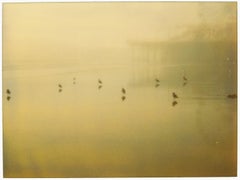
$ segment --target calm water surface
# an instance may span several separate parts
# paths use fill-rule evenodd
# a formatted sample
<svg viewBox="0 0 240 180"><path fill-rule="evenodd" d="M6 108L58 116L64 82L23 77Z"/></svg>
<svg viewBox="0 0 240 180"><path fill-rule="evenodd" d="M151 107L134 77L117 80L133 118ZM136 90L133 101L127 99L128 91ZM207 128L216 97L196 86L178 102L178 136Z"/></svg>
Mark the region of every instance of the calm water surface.
<svg viewBox="0 0 240 180"><path fill-rule="evenodd" d="M202 93L194 90L205 89L211 85L211 89L218 89L217 85L189 82L184 88L181 83L175 83L175 86L169 87L165 81L156 89L154 80L152 85L136 86L125 84L123 78L119 78L116 71L102 77L103 87L98 90L97 75L84 73L75 75L77 84L73 85L72 75L64 76L55 76L51 78L39 77L24 77L16 81L6 81L5 87L14 87L18 81L18 88L12 88L12 97L9 102L4 95L3 106L4 132L4 176L9 177L87 177L158 176L234 176L236 171L236 99L227 99L225 95L213 95L215 92ZM172 106L173 99L172 92L176 92L179 96L177 106ZM121 100L121 90L124 86L127 92L125 101ZM62 92L58 93L58 83L63 84Z"/></svg>

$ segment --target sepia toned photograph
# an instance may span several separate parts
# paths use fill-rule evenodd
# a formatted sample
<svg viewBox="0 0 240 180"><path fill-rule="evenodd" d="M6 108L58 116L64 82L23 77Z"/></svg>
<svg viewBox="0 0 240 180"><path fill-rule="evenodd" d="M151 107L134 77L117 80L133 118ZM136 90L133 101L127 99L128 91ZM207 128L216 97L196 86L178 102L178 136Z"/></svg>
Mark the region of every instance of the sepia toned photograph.
<svg viewBox="0 0 240 180"><path fill-rule="evenodd" d="M160 2L42 2L2 3L2 90L3 178L66 178L169 177L237 177L237 171L237 2Z"/></svg>

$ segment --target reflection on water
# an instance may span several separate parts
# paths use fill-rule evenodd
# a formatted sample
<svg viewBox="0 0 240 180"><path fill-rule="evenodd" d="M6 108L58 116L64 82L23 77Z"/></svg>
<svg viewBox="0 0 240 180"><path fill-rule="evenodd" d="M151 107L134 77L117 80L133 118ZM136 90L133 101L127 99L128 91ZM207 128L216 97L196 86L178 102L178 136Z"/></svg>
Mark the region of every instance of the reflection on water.
<svg viewBox="0 0 240 180"><path fill-rule="evenodd" d="M237 58L237 3L167 3L162 3L5 3L3 8L3 148L4 177L127 177L200 176L236 176L236 110L237 96L236 92Z"/></svg>
<svg viewBox="0 0 240 180"><path fill-rule="evenodd" d="M14 98L9 102L3 102L4 136L4 176L9 177L94 177L149 176L231 176L236 174L236 100L227 98L224 94L212 96L213 92L209 91L202 94L194 89L198 89L210 87L210 85L189 82L188 86L169 87L162 84L156 89L154 85L137 87L114 81L117 72L108 73L109 77L104 77L104 88L99 91L96 87L96 78L89 77L87 83L84 75L77 74L78 83L73 85L71 75L59 79L55 77L49 78L24 78L17 81L22 85L14 89ZM124 99L124 104L120 99L120 90ZM216 89L218 85L212 85L211 89ZM57 89L65 91L57 93ZM60 85L57 81L62 80ZM178 97L178 102L174 100Z"/></svg>
<svg viewBox="0 0 240 180"><path fill-rule="evenodd" d="M4 91L8 89L4 95L3 102L4 154L4 177L102 177L185 176L232 176L236 175L236 68L236 58L233 50L228 50L228 44L217 44L225 50L219 57L216 52L215 63L203 63L197 59L200 55L197 53L187 57L187 48L193 46L189 44L172 45L176 50L183 48L183 57L168 57L167 65L151 59L142 59L138 61L130 59L129 50L121 53L126 64L116 65L114 52L105 52L112 55L99 68L99 64L86 64L86 66L70 65L64 68L59 65L52 69L28 69L4 70L3 75L3 85ZM212 56L206 56L204 61L213 62ZM189 58L189 63L181 64L185 58ZM198 46L204 47L204 43ZM164 51L161 56L165 57Z"/></svg>

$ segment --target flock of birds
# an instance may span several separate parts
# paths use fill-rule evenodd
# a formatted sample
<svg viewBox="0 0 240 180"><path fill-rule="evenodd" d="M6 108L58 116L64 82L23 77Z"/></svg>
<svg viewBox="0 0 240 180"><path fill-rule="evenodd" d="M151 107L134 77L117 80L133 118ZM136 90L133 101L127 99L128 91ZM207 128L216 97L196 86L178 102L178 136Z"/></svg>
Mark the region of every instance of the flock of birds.
<svg viewBox="0 0 240 180"><path fill-rule="evenodd" d="M172 106L174 106L178 104L178 103L175 99L178 98L178 95L174 92L173 91L172 95L174 99L173 102L172 101ZM183 77L183 86L186 86L188 81L188 80L184 75Z"/></svg>
<svg viewBox="0 0 240 180"><path fill-rule="evenodd" d="M173 102L172 101L172 106L176 106L178 103L177 99L180 97L174 92L172 92ZM126 98L126 89L124 88L121 89L122 94L121 98L123 102ZM6 91L7 95L7 100L10 101L11 97L11 92L8 88ZM98 87L99 91L103 86L103 83L101 79L98 79ZM188 80L184 74L183 79L183 86L186 86L188 82ZM229 98L233 99L237 98L237 95L236 94L230 94L226 97ZM63 90L63 86L60 84L58 84L58 89L59 87L58 91L60 94ZM155 85L156 89L159 85L160 87L160 80L156 78L155 81L156 84ZM73 81L74 86L76 83L76 79L74 76Z"/></svg>
<svg viewBox="0 0 240 180"><path fill-rule="evenodd" d="M172 103L172 106L174 106L178 104L178 103L175 99L179 98L178 97L178 95L174 92L173 91L172 95L174 99ZM121 95L121 100L124 101L126 100L126 89L124 88L121 89L122 97ZM98 87L99 91L103 86L103 83L101 79L98 79ZM7 100L9 101L11 98L11 92L8 88L6 91L7 95ZM58 91L60 94L63 90L63 88L62 84L58 84ZM155 87L158 88L156 87L160 86L160 81L159 79L155 79L156 83ZM184 86L185 86L187 82L187 78L185 76L183 77L184 81ZM74 86L76 83L76 79L74 76L73 81Z"/></svg>
<svg viewBox="0 0 240 180"><path fill-rule="evenodd" d="M178 104L179 103L175 100L179 97L178 96L174 91L172 94L173 99L172 106L174 106ZM188 81L188 80L184 74L183 79L183 86L186 86ZM159 79L155 79L156 83L155 85L156 89L159 85L160 87L160 80Z"/></svg>
<svg viewBox="0 0 240 180"><path fill-rule="evenodd" d="M123 102L126 98L126 89L124 88L121 89L122 94L121 98ZM98 87L99 91L103 86L103 83L101 79L98 79ZM60 84L58 84L59 89L59 93L62 92L62 85ZM76 84L76 79L74 76L73 80L73 84Z"/></svg>

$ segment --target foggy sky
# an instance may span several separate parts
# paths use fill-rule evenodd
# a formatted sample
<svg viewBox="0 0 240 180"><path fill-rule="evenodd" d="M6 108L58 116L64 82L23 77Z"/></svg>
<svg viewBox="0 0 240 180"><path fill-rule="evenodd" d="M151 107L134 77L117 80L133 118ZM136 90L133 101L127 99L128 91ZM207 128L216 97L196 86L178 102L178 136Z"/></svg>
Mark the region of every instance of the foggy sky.
<svg viewBox="0 0 240 180"><path fill-rule="evenodd" d="M4 61L10 63L35 60L42 61L47 61L55 59L62 59L64 60L77 58L83 49L105 47L127 47L129 41L140 41L144 40L165 41L177 39L183 40L188 40L195 36L196 30L200 27L226 27L235 23L236 25L236 3L165 3L155 3L150 3L31 3L9 4L7 3L3 4L3 49Z"/></svg>

